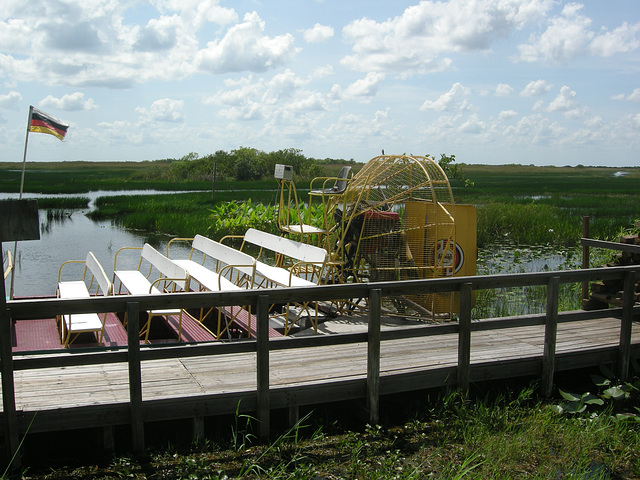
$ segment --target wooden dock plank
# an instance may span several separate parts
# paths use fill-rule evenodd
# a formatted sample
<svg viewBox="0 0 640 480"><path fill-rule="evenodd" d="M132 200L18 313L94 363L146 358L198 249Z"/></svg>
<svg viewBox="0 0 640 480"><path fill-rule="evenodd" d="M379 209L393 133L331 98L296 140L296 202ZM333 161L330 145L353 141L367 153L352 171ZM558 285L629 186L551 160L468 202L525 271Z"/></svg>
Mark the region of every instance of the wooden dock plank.
<svg viewBox="0 0 640 480"><path fill-rule="evenodd" d="M256 389L256 352L142 361L142 388L144 405L165 405L165 409L176 409L175 413L163 412L170 416L194 407L198 412L232 413L234 405ZM86 419L83 412L90 407L108 424L107 411L121 412L122 406L129 402L128 371L126 363L115 363L15 371L16 406L22 413L40 411L43 418L37 429L46 429L60 422L52 416L57 413L78 411L78 428ZM324 399L355 398L362 394L366 377L367 343L271 350L269 365L272 407L290 402L297 404L312 403ZM457 333L434 336L406 338L382 341L380 366L381 392L396 392L418 387L451 383L451 376L457 367ZM544 326L527 326L499 330L473 331L471 337L471 378L498 378L538 369L543 352ZM559 324L557 354L588 360L594 348L615 351L619 341L620 319L609 318ZM632 344L640 346L640 324L633 322ZM114 422L122 421L123 416L114 413ZM66 421L76 424L73 415Z"/></svg>

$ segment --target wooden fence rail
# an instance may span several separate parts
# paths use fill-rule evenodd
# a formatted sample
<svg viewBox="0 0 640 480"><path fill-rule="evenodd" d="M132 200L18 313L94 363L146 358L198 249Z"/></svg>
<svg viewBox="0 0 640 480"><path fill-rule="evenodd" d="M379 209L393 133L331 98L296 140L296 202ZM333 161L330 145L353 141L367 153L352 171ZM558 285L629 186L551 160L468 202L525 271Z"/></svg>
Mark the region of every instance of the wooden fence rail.
<svg viewBox="0 0 640 480"><path fill-rule="evenodd" d="M0 313L0 352L2 364L2 385L4 436L8 460L16 452L19 436L27 427L18 421L15 403L14 371L66 366L118 363L128 363L131 432L134 450L144 450L144 405L142 393L141 363L150 360L255 352L257 379L255 403L261 437L268 434L272 395L269 383L270 353L277 350L358 343L367 343L366 403L370 421L376 423L379 417L381 343L387 340L454 333L458 335L457 370L455 381L463 389L470 383L471 335L475 332L535 325L545 325L544 350L541 377L542 393L550 394L555 370L556 333L559 323L615 316L621 320L618 354L618 373L621 379L628 377L631 354L631 335L634 316L640 315L640 308L634 304L634 291L638 276L638 266L535 273L463 277L362 284L328 285L313 287L266 289L237 292L201 292L143 296L117 296L82 299L41 299L8 301L6 309ZM10 321L55 317L58 313L127 312L128 323L128 348L87 349L85 353L40 355L20 355L14 358L11 352ZM153 309L215 307L250 304L257 315L257 338L253 340L192 345L140 346L137 326L138 312ZM310 336L295 338L268 338L268 306L275 303L340 300L350 298L368 298L368 331L364 333ZM383 297L398 295L417 295L450 291L459 292L459 321L390 331L381 331L381 302ZM476 290L520 287L546 284L547 292L546 313L472 322L472 292ZM622 307L593 311L558 312L559 285L565 283L581 283L609 279L624 280L624 299Z"/></svg>

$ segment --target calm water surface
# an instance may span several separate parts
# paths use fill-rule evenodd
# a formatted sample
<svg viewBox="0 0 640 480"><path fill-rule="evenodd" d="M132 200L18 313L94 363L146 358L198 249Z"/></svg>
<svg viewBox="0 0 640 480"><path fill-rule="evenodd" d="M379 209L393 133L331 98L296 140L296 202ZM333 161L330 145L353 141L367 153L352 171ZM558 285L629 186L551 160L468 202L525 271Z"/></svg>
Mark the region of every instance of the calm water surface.
<svg viewBox="0 0 640 480"><path fill-rule="evenodd" d="M170 237L162 236L150 238L148 234L127 230L113 224L109 221L94 222L85 216L92 208L80 210L68 210L70 216L60 221L47 221L46 210L39 210L40 232L40 240L18 242L15 258L14 296L49 295L55 294L59 268L67 260L84 260L89 251L93 252L109 277L112 276L115 255L118 249L125 246L140 247L146 242L150 243L162 253L166 253L166 245ZM172 193L176 192L147 191L94 192L72 195L89 197L92 203L98 196L115 195ZM124 252L129 255L120 254L117 267L136 268L139 252ZM62 272L67 280L79 278L82 273L76 266L67 266ZM14 242L2 242L3 253L9 250L13 253ZM52 197L56 195L43 195L25 194L23 198ZM171 249L177 254L188 254L188 248ZM6 194L2 193L0 199L18 198L18 195ZM10 285L10 275L4 283L8 295Z"/></svg>

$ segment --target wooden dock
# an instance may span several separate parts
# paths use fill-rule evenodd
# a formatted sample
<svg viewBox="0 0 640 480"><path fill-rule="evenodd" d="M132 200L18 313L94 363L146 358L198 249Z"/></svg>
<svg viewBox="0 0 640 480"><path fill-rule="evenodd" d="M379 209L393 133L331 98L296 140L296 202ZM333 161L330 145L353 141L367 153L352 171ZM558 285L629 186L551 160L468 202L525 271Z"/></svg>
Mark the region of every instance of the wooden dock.
<svg viewBox="0 0 640 480"><path fill-rule="evenodd" d="M131 319L128 348L50 351L36 354L18 353L8 356L3 346L3 419L6 444L15 446L16 439L30 426L32 433L96 427L108 429L118 425L130 425L134 449L144 449L144 422L177 419L192 421L197 432L205 417L242 411L254 413L260 421L260 434L268 435L270 410L288 408L292 419L300 406L354 399L365 399L370 420L377 422L379 396L450 385L465 388L472 382L534 375L540 377L542 393L551 393L554 372L606 364L612 365L623 380L628 374L630 360L640 359L640 307L632 302L638 271L629 267L481 277L464 277L404 282L360 284L265 290L237 293L195 293L65 300L10 301L7 305L10 319L44 318L61 312L126 311ZM257 339L184 345L140 346L135 325L138 312L151 308L171 308L178 304L190 308L251 304L257 318ZM363 321L367 331L343 334L269 338L268 305L289 300L329 300L346 298L368 298L369 309ZM401 293L433 293L448 291L459 291L460 307L459 321L402 328L382 328L381 297ZM516 286L547 285L547 313L498 319L471 320L471 291ZM558 312L559 283L578 283L618 277L626 283L623 306L595 311ZM333 322L345 322L349 319L338 317Z"/></svg>

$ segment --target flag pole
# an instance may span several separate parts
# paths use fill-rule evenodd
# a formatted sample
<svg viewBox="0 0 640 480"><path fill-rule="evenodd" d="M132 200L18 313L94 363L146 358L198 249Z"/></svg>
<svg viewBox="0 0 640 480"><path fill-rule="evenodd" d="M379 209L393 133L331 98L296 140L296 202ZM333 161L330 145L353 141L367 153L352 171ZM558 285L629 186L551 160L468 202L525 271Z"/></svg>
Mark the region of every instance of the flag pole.
<svg viewBox="0 0 640 480"><path fill-rule="evenodd" d="M32 117L33 109L34 107L30 105L27 125L23 157L19 195L19 199L22 199L24 186L25 169L26 165L27 150L30 128ZM10 299L13 299L14 287L15 267L17 248L17 240L14 243L14 250L13 254L14 264L13 268L11 272L11 278L9 296Z"/></svg>
<svg viewBox="0 0 640 480"><path fill-rule="evenodd" d="M22 199L24 183L25 171L26 160L27 152L28 141L33 110L34 107L30 105L27 125L25 141L21 178L19 197L19 199Z"/></svg>

